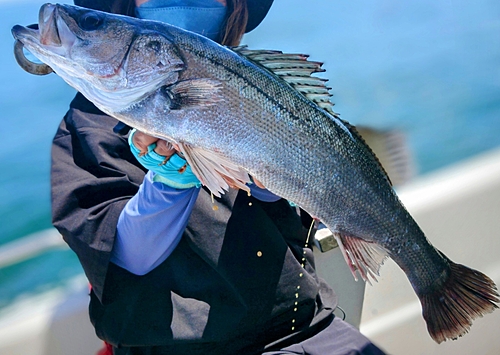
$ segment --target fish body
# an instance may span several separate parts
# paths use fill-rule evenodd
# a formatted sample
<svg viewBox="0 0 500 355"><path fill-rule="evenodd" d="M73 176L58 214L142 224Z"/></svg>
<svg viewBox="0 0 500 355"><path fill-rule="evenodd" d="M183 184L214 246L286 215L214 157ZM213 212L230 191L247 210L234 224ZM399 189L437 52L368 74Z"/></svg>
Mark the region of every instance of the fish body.
<svg viewBox="0 0 500 355"><path fill-rule="evenodd" d="M430 335L438 342L459 337L467 332L473 319L496 308L499 300L494 283L482 273L454 263L432 245L398 199L384 170L370 149L355 129L332 111L321 83L309 75L320 70L321 64L308 61L304 55L287 55L280 52L225 48L203 37L166 24L113 15L67 5L46 4L40 9L39 31L18 26L13 28L14 37L103 111L123 122L144 132L177 144L199 178L216 196L228 188L227 180L244 189L252 176L272 192L293 202L324 223L336 237L346 260L354 275L358 272L364 280L375 279L384 258L389 256L404 270L421 302Z"/></svg>

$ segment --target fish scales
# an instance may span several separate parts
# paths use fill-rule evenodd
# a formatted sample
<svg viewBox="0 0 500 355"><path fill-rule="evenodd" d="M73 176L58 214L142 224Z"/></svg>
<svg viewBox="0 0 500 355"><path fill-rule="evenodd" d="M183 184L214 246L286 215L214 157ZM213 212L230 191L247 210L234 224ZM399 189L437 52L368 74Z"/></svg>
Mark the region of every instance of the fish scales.
<svg viewBox="0 0 500 355"><path fill-rule="evenodd" d="M146 133L177 143L199 179L217 195L228 188L226 179L245 189L251 176L259 180L272 192L295 203L325 224L333 233L354 276L358 274L365 280L376 279L381 264L388 255L403 269L421 302L423 315L432 338L438 343L464 335L474 319L498 308L499 297L495 285L486 275L453 262L432 245L398 199L376 157L353 128L334 114L322 80L307 79L307 74L322 71L320 63L307 61L307 55L289 55L276 51L230 50L202 37L169 25L108 14L67 5L45 4L40 11L39 31L16 25L13 29L14 38L106 113ZM93 21L79 21L90 16Z"/></svg>
<svg viewBox="0 0 500 355"><path fill-rule="evenodd" d="M316 170L315 159L303 159L304 146L313 157L328 153L321 148L321 142L310 138L320 133L307 117L316 118L310 114L312 104L285 84L262 78L269 77L268 73L257 68L250 63L243 67L240 57L228 52L228 57L214 61L212 72L195 72L195 76L203 76L214 75L214 77L231 78L226 84L234 87L222 95L229 98L216 109L218 134L208 138L215 139L212 144L224 154L248 169L251 174L270 186L276 184L275 192L291 197L303 188L296 186L291 192L281 191L284 187L290 188L295 186L272 181L275 174L267 174L273 170L286 179L287 175L292 181L297 179L304 169ZM226 129L231 132L235 126L241 137L228 142L226 152L221 150L220 136L227 133ZM195 51L189 42L185 51L195 54L201 60L205 60L208 47ZM204 137L197 137L193 140L204 139L206 125L197 130ZM252 75L245 77L241 76L241 67L248 70ZM285 132L291 132L298 140L287 139ZM248 155L252 152L267 152L256 159L254 154ZM290 99L290 94L298 96L298 100ZM255 146L262 146L264 149L255 150ZM185 76L194 75L187 70ZM242 149L231 149L235 146L241 146ZM295 176L289 176L290 171L295 172ZM208 124L214 121L210 117ZM251 138L246 137L251 131ZM224 126L224 131L219 130ZM252 114L258 111L258 115Z"/></svg>
<svg viewBox="0 0 500 355"><path fill-rule="evenodd" d="M232 139L233 152L239 154L229 157L246 168L272 191L293 201L320 219L334 232L347 233L369 240L375 240L388 250L392 258L406 271L411 282L415 289L425 293L447 269L447 261L434 250L411 218L401 206L392 189L379 185L385 178L374 159L368 154L361 154L353 156L351 152L364 151L366 147L353 139L348 130L330 116L313 106L284 84L274 80L264 86L265 80L256 73L264 74L252 67L253 75L240 79L246 89L234 98L228 93L228 103L238 103L240 111L231 107L226 109L232 116L220 111L218 123L227 128L225 120L234 121L234 112L242 129L246 131L245 119L249 119L253 139ZM267 156L255 157L246 155L255 149L248 143L263 146L262 150ZM214 68L233 71L227 77L237 72L230 60L224 65L214 62ZM240 80L232 80L235 87L242 88ZM401 250L413 250L401 257ZM304 179L304 175L315 177L309 181ZM386 215L395 215L389 223ZM379 191L379 197L374 199L374 191ZM262 113L257 116L250 114L255 111ZM269 156L281 158L268 161ZM246 98L250 103L242 104ZM331 210L336 211L332 219Z"/></svg>

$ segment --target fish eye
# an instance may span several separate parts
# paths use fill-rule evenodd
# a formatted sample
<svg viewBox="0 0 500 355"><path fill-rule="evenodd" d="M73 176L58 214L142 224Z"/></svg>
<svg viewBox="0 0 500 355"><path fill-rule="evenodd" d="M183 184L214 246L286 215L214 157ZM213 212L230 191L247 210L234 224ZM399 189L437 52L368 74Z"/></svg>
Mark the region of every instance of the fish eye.
<svg viewBox="0 0 500 355"><path fill-rule="evenodd" d="M79 20L79 25L81 29L88 31L92 31L97 29L102 25L103 21L102 17L97 14L89 12L89 13L84 14Z"/></svg>
<svg viewBox="0 0 500 355"><path fill-rule="evenodd" d="M159 53L161 49L161 45L160 41L156 40L152 40L145 45L150 48L151 48L154 52Z"/></svg>

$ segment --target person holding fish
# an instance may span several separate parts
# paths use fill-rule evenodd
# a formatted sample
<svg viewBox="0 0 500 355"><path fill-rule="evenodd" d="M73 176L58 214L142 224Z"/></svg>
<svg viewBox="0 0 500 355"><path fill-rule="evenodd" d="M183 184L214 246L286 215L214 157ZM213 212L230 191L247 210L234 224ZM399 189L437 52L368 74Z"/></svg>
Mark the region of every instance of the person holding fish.
<svg viewBox="0 0 500 355"><path fill-rule="evenodd" d="M105 340L114 354L382 354L380 349L332 313L338 303L334 292L316 275L311 247L313 218L320 220L333 234L351 272L367 281L377 278L381 264L389 256L405 272L421 304L429 335L438 343L461 337L469 331L473 320L497 309L500 298L495 284L486 274L454 262L432 244L400 201L383 166L357 130L333 111L325 81L310 74L322 71L321 63L307 60L307 55L222 46L237 44L243 34L255 28L265 16L273 1L151 0L143 2L79 0L76 5L44 4L40 9L38 26L13 26L17 62L32 75L54 72L78 91L55 136L52 151L52 195L53 223L78 256L91 284L90 318L99 337ZM44 64L36 64L23 57L25 48Z"/></svg>
<svg viewBox="0 0 500 355"><path fill-rule="evenodd" d="M218 198L202 185L177 147L168 142L129 128L104 113L78 92L55 136L52 151L52 193L53 223L79 258L91 285L90 317L98 336L108 344L108 354L174 354L178 355L273 354L384 354L353 327L333 315L338 301L333 290L316 276L311 245L313 234L311 217L267 190L257 181L245 184L245 191L229 180L230 189ZM225 45L236 46L245 32L251 31L264 19L273 0L154 0L118 1L76 0L75 4L83 7L169 23L200 34ZM81 20L80 26L91 30L96 19L89 15Z"/></svg>

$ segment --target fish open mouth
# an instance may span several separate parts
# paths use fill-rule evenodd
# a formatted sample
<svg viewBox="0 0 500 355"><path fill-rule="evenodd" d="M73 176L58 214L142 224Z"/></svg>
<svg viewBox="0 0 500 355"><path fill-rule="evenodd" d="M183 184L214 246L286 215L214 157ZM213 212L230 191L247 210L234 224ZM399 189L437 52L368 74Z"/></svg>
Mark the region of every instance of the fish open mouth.
<svg viewBox="0 0 500 355"><path fill-rule="evenodd" d="M12 33L15 39L14 51L15 57L19 65L26 71L32 74L39 75L45 75L53 72L52 68L48 65L35 63L26 58L23 49L25 45L29 51L36 52L38 48L42 52L49 52L63 56L66 52L65 44L69 44L75 36L71 32L66 24L58 14L57 5L49 4L44 4L41 8L39 14L39 21L38 25L31 25L26 27L17 25L12 28Z"/></svg>
<svg viewBox="0 0 500 355"><path fill-rule="evenodd" d="M45 64L35 63L26 58L24 51L24 44L22 40L26 38L30 35L33 35L38 32L38 26L39 25L36 24L25 27L18 25L14 26L12 30L13 35L15 39L14 50L14 55L17 62L20 67L27 72L31 74L38 75L45 75L49 74L53 71L51 67Z"/></svg>
<svg viewBox="0 0 500 355"><path fill-rule="evenodd" d="M57 19L57 6L50 4L46 4L41 7L39 14L39 40L41 44L48 46L61 46L61 39L59 35Z"/></svg>

